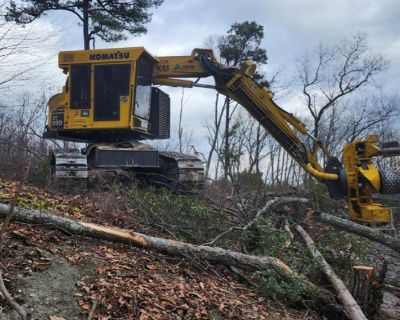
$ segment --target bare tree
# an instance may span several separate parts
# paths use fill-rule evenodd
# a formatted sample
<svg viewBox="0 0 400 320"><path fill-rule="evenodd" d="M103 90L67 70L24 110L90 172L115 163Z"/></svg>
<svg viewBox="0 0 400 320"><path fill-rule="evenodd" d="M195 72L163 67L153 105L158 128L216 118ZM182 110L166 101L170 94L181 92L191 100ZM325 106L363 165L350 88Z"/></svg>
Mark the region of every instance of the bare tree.
<svg viewBox="0 0 400 320"><path fill-rule="evenodd" d="M353 99L346 99L338 106L334 106L326 114L329 120L321 124L320 130L321 134L324 138L325 143L330 149L334 153L339 155L344 143L350 143L358 139L362 139L371 134L376 134L381 135L389 128L395 128L394 124L399 115L400 109L400 99L396 96L386 96L382 95L378 96L369 95Z"/></svg>
<svg viewBox="0 0 400 320"><path fill-rule="evenodd" d="M35 179L35 182L42 183L46 182L49 171L47 167L47 150L49 143L38 133L44 126L45 119L44 115L48 97L44 95L36 99L32 99L28 96L25 96L21 104L12 108L6 108L0 109L0 154L2 154L2 163L0 173L1 176L13 179L17 179L18 175L27 164L31 162L30 180Z"/></svg>
<svg viewBox="0 0 400 320"><path fill-rule="evenodd" d="M183 140L182 142L183 137L183 133L182 118L183 114L184 98L184 88L182 88L181 98L180 105L179 119L178 126L178 134L179 148L179 152L182 153L183 151Z"/></svg>
<svg viewBox="0 0 400 320"><path fill-rule="evenodd" d="M5 6L5 2L0 2L0 90L4 92L15 86L22 86L23 81L30 79L35 76L34 71L49 60L49 54L42 51L43 44L52 42L53 36L49 30L43 29L43 26L39 27L35 24L25 28L17 25L13 22L7 22L4 18L6 10Z"/></svg>
<svg viewBox="0 0 400 320"><path fill-rule="evenodd" d="M326 113L337 105L345 97L369 85L373 84L376 76L387 68L388 63L381 55L372 53L367 44L367 35L360 33L351 38L343 41L339 44L333 47L319 46L316 56L306 55L299 61L298 68L299 76L306 105L313 120L313 134L316 139L320 139L320 127ZM314 152L318 145L314 143Z"/></svg>
<svg viewBox="0 0 400 320"><path fill-rule="evenodd" d="M217 148L220 129L224 112L225 104L221 107L221 110L219 110L219 99L220 95L217 91L215 102L213 124L206 124L208 132L207 140L210 146L210 150L209 150L206 162L205 175L207 178L209 175L210 166L211 164L213 155ZM218 168L218 161L216 165Z"/></svg>
<svg viewBox="0 0 400 320"><path fill-rule="evenodd" d="M266 150L268 133L260 124L248 115L244 117L246 126L244 131L243 129L244 142L244 146L247 152L248 158L248 172L253 172L259 174L261 173L260 166L261 161L268 156L270 150Z"/></svg>

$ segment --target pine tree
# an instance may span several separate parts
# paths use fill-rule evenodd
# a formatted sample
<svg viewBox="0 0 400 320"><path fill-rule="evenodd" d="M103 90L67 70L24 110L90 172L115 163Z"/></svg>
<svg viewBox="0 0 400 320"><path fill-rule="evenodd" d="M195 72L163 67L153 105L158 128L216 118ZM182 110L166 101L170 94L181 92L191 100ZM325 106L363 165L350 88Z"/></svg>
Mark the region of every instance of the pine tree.
<svg viewBox="0 0 400 320"><path fill-rule="evenodd" d="M11 0L7 8L6 19L21 24L28 24L46 14L50 11L65 11L75 15L80 21L83 31L84 46L85 50L90 49L90 40L94 41L96 36L107 42L115 42L121 40L126 39L126 33L137 35L146 33L146 29L145 24L151 21L151 15L148 10L158 7L162 4L163 0L121 0L117 1L113 0L27 0L17 1Z"/></svg>
<svg viewBox="0 0 400 320"><path fill-rule="evenodd" d="M258 64L265 64L267 61L267 57L266 50L260 47L261 42L264 36L264 28L253 20L252 22L247 21L240 23L234 23L228 31L226 36L221 37L218 46L221 57L227 65L237 66L245 60L250 59Z"/></svg>
<svg viewBox="0 0 400 320"><path fill-rule="evenodd" d="M249 59L260 65L267 63L267 55L266 50L260 47L261 42L264 36L264 27L253 21L247 21L240 23L234 23L228 31L226 36L222 36L219 40L218 47L220 56L225 64L233 66L237 66L246 60ZM224 174L225 178L229 175L232 175L229 172L231 167L230 165L232 154L230 150L230 135L231 137L230 126L231 115L230 112L230 100L227 96L225 103L226 103L225 126ZM258 81L264 77L256 72L255 77ZM267 84L264 81L263 84Z"/></svg>

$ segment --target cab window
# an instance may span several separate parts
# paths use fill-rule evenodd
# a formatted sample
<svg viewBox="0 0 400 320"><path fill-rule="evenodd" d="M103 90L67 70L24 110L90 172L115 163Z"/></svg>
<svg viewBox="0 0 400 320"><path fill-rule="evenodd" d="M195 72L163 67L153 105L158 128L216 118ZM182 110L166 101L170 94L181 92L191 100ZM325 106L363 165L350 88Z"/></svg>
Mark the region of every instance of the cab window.
<svg viewBox="0 0 400 320"><path fill-rule="evenodd" d="M105 121L120 120L120 105L121 97L125 97L129 96L130 82L130 72L131 64L107 64L103 65L94 65L94 121Z"/></svg>
<svg viewBox="0 0 400 320"><path fill-rule="evenodd" d="M71 66L70 79L70 85L71 95L70 93L71 98L70 105L72 109L86 109L90 108L90 64L77 64Z"/></svg>

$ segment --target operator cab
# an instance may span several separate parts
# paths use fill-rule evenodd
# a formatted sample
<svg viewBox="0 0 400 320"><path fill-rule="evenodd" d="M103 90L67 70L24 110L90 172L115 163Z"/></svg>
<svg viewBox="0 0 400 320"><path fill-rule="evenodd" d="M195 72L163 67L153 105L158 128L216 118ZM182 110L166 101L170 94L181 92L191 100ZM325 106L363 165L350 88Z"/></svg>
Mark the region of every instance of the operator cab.
<svg viewBox="0 0 400 320"><path fill-rule="evenodd" d="M68 76L62 92L52 97L49 102L49 122L44 136L50 138L83 142L112 142L147 139L168 139L170 134L170 101L169 96L158 88L152 86L154 66L158 61L143 48L133 48L71 51L59 53L59 66Z"/></svg>

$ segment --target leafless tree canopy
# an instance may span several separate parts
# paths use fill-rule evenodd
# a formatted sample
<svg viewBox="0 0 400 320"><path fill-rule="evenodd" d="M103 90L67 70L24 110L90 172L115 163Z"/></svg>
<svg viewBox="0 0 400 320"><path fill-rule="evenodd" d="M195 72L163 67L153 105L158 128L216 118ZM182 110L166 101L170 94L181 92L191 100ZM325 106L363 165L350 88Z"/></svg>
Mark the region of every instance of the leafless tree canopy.
<svg viewBox="0 0 400 320"><path fill-rule="evenodd" d="M388 63L381 54L375 54L371 52L367 44L367 38L365 34L359 33L352 38L344 40L339 44L333 47L327 47L321 44L315 55L305 55L299 60L298 67L299 78L301 82L305 103L313 120L313 134L317 139L320 138L320 128L323 117L327 111L335 106L345 97L353 93L366 86L374 84L375 76L380 73L386 70Z"/></svg>
<svg viewBox="0 0 400 320"><path fill-rule="evenodd" d="M42 51L44 44L50 44L53 36L49 30L45 30L42 26L34 25L25 28L17 25L13 22L6 22L4 18L6 2L0 2L0 92L4 92L11 89L25 87L27 86L27 81L37 77L37 69L49 60L49 54ZM0 101L0 105L6 105L5 101Z"/></svg>
<svg viewBox="0 0 400 320"><path fill-rule="evenodd" d="M8 108L0 108L0 144L1 164L0 177L16 179L23 170L27 163L31 163L32 168L31 172L30 181L34 179L36 183L42 184L46 183L50 172L47 163L47 150L49 145L47 141L42 138L41 134L44 127L45 118L44 117L47 100L47 97L43 96L35 100L26 96L20 105Z"/></svg>

